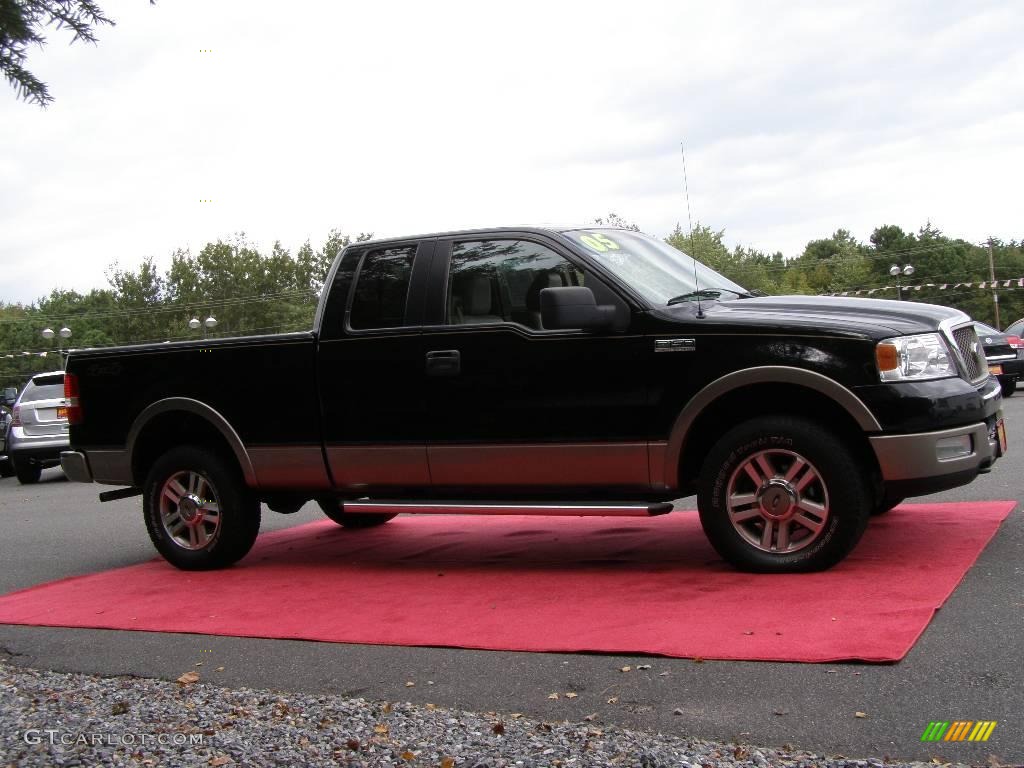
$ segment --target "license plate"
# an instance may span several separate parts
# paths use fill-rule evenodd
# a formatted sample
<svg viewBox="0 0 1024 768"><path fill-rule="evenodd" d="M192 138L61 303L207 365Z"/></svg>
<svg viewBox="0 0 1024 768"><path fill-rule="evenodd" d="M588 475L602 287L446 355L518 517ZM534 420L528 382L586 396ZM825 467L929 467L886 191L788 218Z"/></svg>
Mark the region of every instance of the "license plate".
<svg viewBox="0 0 1024 768"><path fill-rule="evenodd" d="M999 376L1003 374L1003 370L1001 365L989 365L990 374Z"/></svg>
<svg viewBox="0 0 1024 768"><path fill-rule="evenodd" d="M62 419L67 419L67 407L57 407L57 418Z"/></svg>
<svg viewBox="0 0 1024 768"><path fill-rule="evenodd" d="M1003 419L999 419L996 428L1001 456L1007 452L1008 448L1005 426Z"/></svg>

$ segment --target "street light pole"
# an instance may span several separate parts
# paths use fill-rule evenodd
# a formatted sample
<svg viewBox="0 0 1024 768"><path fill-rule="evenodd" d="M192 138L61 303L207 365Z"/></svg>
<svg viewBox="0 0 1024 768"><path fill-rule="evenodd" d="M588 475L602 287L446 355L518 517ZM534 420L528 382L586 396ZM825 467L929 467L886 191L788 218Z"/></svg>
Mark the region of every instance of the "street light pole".
<svg viewBox="0 0 1024 768"><path fill-rule="evenodd" d="M913 265L905 265L902 269L894 263L889 270L890 275L896 278L896 282L897 296L898 300L902 300L902 288L899 277L900 275L911 276L915 271Z"/></svg>
<svg viewBox="0 0 1024 768"><path fill-rule="evenodd" d="M66 326L62 326L59 331L55 333L51 328L47 327L41 331L41 335L48 340L52 340L56 335L58 338L58 353L61 367L64 368L63 344L63 340L68 339L73 335L71 329Z"/></svg>
<svg viewBox="0 0 1024 768"><path fill-rule="evenodd" d="M188 323L190 329L194 330L203 329L203 339L207 338L208 331L212 331L218 323L217 319L211 315L206 318L206 320L201 322L197 317L193 317Z"/></svg>
<svg viewBox="0 0 1024 768"><path fill-rule="evenodd" d="M999 304L994 274L993 242L991 237L987 242L990 279L993 289L992 296L993 300L995 323L996 330L1001 330Z"/></svg>

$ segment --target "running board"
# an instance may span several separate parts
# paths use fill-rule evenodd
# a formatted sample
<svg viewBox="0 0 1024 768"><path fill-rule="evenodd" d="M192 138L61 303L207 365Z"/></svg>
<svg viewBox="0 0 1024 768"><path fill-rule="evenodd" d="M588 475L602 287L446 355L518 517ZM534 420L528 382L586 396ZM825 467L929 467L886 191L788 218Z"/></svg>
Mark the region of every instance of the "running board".
<svg viewBox="0 0 1024 768"><path fill-rule="evenodd" d="M405 513L430 514L524 515L563 516L651 516L665 514L673 510L671 502L649 503L614 503L606 504L572 503L524 504L496 503L420 502L394 501L344 501L344 512L367 514L394 514Z"/></svg>

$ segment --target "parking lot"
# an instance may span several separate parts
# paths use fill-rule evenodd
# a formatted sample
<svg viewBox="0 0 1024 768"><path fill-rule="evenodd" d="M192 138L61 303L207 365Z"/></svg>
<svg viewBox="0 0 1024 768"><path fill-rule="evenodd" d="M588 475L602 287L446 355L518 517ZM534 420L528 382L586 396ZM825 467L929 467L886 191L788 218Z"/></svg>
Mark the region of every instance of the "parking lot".
<svg viewBox="0 0 1024 768"><path fill-rule="evenodd" d="M1006 762L1024 762L1024 592L1023 588L1024 513L1015 510L906 659L895 665L754 663L568 654L538 654L337 644L154 633L0 626L0 654L15 664L53 670L175 678L203 661L206 682L308 692L330 692L381 700L427 703L476 711L519 712L550 720L581 720L594 713L594 721L670 733L770 745L790 745L829 754L984 762L993 753ZM46 581L136 563L154 556L143 525L138 498L102 504L95 498L100 487L68 483L59 470L46 470L39 485L21 486L11 477L0 482L0 593L27 587ZM992 472L966 487L928 498L937 501L1022 499L1020 478L1024 475L1024 395L1004 403L1011 451ZM929 720L998 720L988 744L922 744L919 737ZM292 517L264 511L264 531L322 519L312 503ZM578 698L549 700L549 692L578 691ZM623 674L619 668L640 663L652 668ZM679 501L680 509L694 509L693 499ZM700 615L684 619L699 624ZM402 596L381 595L391 602Z"/></svg>

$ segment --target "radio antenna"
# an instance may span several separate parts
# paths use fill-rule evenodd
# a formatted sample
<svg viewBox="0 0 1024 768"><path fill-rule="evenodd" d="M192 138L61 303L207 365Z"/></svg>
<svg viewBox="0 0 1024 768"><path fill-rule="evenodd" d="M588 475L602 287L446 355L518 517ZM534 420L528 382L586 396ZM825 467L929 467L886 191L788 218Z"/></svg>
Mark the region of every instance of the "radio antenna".
<svg viewBox="0 0 1024 768"><path fill-rule="evenodd" d="M692 218L688 188L688 181L686 168L684 143L680 142L684 179L684 187L687 206L690 246L691 244L691 258L693 262L695 286L695 292L697 300L697 319L705 319L702 307L696 256L693 235Z"/></svg>

